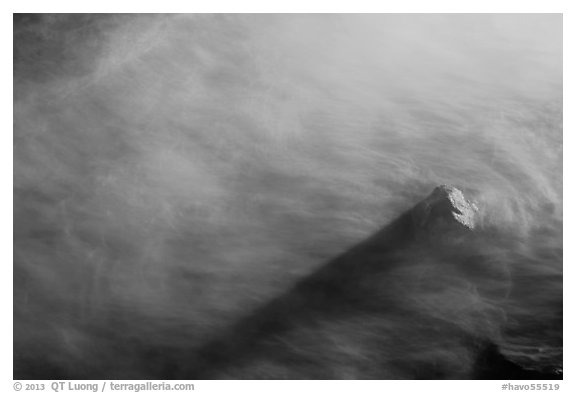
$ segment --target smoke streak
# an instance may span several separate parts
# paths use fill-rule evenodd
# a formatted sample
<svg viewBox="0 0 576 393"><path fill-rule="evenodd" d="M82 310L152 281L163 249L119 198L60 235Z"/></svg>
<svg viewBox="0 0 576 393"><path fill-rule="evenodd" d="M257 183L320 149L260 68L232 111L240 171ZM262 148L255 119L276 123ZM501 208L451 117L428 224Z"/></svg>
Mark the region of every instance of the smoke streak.
<svg viewBox="0 0 576 393"><path fill-rule="evenodd" d="M506 303L494 306L507 317L504 342L511 357L555 363L561 355L562 251L562 28L560 15L44 15L16 17L14 35L14 271L15 377L79 368L78 374L97 367L126 377L146 375L128 355L114 352L116 338L196 348L212 333L277 295L326 261L366 237L426 195L436 184L455 184L474 195L482 213L481 227L502 241L485 246L491 257L485 268L497 272L485 289L509 292ZM477 288L437 271L438 278L452 293L414 288L414 304L444 319L459 318L445 313L472 304L487 309ZM121 365L107 367L105 362L120 358ZM460 320L483 329L480 321ZM408 284L413 279L407 274L401 282ZM446 305L447 298L463 304Z"/></svg>

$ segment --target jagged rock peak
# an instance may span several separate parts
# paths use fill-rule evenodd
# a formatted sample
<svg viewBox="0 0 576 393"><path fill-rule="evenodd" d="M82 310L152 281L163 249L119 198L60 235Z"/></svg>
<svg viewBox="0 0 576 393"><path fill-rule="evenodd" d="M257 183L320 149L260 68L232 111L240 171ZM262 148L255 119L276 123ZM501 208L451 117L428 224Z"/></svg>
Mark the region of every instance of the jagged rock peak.
<svg viewBox="0 0 576 393"><path fill-rule="evenodd" d="M446 185L440 185L434 189L432 193L423 201L421 202L416 210L417 214L417 218L421 226L427 226L439 220L451 222L455 222L471 230L475 228L476 217L478 209L474 203L466 199L462 191L455 187Z"/></svg>

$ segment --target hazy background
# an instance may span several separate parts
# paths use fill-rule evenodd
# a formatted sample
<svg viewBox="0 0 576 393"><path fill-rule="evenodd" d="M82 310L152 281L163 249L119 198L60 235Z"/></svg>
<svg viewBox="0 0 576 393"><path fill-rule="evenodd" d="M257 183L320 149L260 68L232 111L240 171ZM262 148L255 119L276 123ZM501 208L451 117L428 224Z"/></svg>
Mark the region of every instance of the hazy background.
<svg viewBox="0 0 576 393"><path fill-rule="evenodd" d="M512 287L505 303L505 354L527 364L562 364L562 15L260 15L70 15L14 16L14 333L15 377L71 370L109 369L109 375L141 376L126 352L116 353L114 338L196 348L213 333L278 294L334 256L364 238L427 195L436 184L456 184L475 198L480 206L482 228L508 237L509 249L493 252L496 262L505 266Z"/></svg>

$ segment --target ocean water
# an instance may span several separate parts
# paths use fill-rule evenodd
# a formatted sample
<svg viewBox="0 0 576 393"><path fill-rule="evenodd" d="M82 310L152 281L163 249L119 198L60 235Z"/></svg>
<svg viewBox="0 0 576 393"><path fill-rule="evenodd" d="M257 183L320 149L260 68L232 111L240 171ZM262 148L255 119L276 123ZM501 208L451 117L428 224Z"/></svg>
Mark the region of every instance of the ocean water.
<svg viewBox="0 0 576 393"><path fill-rule="evenodd" d="M483 263L496 273L482 283L446 276L449 272L437 271L440 287L411 294L425 312L482 330L485 324L504 355L528 368L562 367L562 15L439 15L222 15L59 15L15 16L14 34L14 378L98 376L127 379L150 375L138 352L142 346L198 349L214 334L281 294L325 263L372 234L424 198L440 183L460 187L479 206L479 230L492 240L483 244ZM501 315L497 326L481 312L473 317L463 311L479 304ZM415 279L411 273L401 275L408 288Z"/></svg>

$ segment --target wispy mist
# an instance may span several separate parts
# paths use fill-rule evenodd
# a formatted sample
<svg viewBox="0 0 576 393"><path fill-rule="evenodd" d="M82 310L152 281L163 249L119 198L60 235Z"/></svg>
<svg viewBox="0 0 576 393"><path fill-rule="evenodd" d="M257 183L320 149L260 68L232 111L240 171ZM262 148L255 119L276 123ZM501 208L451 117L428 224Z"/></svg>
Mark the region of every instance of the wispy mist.
<svg viewBox="0 0 576 393"><path fill-rule="evenodd" d="M213 332L290 287L297 280L384 225L430 192L438 184L455 184L473 195L480 207L482 228L507 241L492 246L491 257L497 278L491 287L508 292L506 306L494 306L509 319L508 353L524 359L532 357L531 339L561 353L561 331L540 327L542 323L556 326L561 319L562 263L562 15L263 15L49 15L16 17L14 31L14 269L15 374L37 360L47 368L98 367L114 357L114 337L197 348ZM456 282L437 272L453 295L435 303L436 288L412 293L419 305L443 318L458 318L441 312L470 306L493 307L473 300L479 294L466 282ZM448 298L462 304L434 309Z"/></svg>

